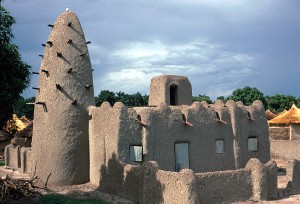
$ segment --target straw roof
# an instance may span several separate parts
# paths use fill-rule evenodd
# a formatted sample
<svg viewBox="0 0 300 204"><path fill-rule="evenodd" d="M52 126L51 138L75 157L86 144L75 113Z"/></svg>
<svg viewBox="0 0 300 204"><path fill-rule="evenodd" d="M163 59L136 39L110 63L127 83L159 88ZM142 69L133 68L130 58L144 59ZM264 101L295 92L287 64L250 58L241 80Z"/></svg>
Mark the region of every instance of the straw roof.
<svg viewBox="0 0 300 204"><path fill-rule="evenodd" d="M290 110L289 110L284 113L279 115L273 119L267 122L270 124L279 125L296 124L300 124L300 109L299 109L293 104Z"/></svg>
<svg viewBox="0 0 300 204"><path fill-rule="evenodd" d="M269 110L266 110L265 112L267 120L270 120L278 116Z"/></svg>

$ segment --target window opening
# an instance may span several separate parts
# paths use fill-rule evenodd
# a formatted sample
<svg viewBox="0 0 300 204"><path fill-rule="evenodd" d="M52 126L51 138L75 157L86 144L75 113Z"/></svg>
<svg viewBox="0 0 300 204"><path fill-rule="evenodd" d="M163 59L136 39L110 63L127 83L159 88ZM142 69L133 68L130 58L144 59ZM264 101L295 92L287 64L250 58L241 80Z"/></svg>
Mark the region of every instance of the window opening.
<svg viewBox="0 0 300 204"><path fill-rule="evenodd" d="M249 137L248 140L248 151L255 152L259 151L258 150L258 142L257 137Z"/></svg>
<svg viewBox="0 0 300 204"><path fill-rule="evenodd" d="M223 139L221 140L216 140L216 153L219 154L224 154L224 140Z"/></svg>
<svg viewBox="0 0 300 204"><path fill-rule="evenodd" d="M175 143L175 171L179 172L181 170L187 168L189 168L189 143Z"/></svg>
<svg viewBox="0 0 300 204"><path fill-rule="evenodd" d="M178 89L177 85L172 84L170 87L170 105L178 105Z"/></svg>
<svg viewBox="0 0 300 204"><path fill-rule="evenodd" d="M134 162L141 162L142 160L142 146L132 145L134 146L130 146L130 160Z"/></svg>

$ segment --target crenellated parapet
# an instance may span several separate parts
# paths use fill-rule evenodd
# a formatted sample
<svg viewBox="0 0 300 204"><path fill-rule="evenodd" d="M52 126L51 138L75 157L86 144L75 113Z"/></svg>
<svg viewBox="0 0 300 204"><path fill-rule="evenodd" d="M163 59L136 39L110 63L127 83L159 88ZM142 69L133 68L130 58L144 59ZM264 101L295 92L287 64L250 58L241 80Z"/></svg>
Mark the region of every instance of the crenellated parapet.
<svg viewBox="0 0 300 204"><path fill-rule="evenodd" d="M256 100L251 106L245 106L239 102L229 101L225 104L221 101L217 101L213 104L209 104L205 102L195 102L190 105L172 106L162 103L157 106L147 107L137 107L129 108L119 102L112 106L105 102L99 107L92 107L89 109L92 120L90 120L90 154L94 154L94 148L98 151L105 148L105 153L98 152L95 161L99 161L104 154L103 164L107 164L107 162L114 154L118 161L125 163L134 164L152 160L157 161L162 169L171 171L175 171L175 163L174 146L178 143L187 143L189 152L189 167L196 172L202 172L235 169L244 167L248 160L253 157L259 158L264 163L269 161L268 142L266 137L268 128L266 124L266 120L262 103ZM132 146L138 146L142 151L142 161L132 161L130 157L131 153L130 150ZM102 140L104 144L100 147L94 147L96 141ZM96 167L95 174L99 171L99 163L95 163ZM92 165L94 159L92 155L90 157ZM91 171L95 168L91 165ZM218 144L218 150L216 150Z"/></svg>

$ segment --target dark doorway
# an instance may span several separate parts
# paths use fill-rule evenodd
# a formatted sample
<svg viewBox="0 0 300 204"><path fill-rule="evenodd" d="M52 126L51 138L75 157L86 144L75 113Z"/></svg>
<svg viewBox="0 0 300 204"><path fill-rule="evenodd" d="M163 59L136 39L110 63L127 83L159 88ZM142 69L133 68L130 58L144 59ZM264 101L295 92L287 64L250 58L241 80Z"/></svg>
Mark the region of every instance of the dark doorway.
<svg viewBox="0 0 300 204"><path fill-rule="evenodd" d="M178 105L178 89L177 85L171 85L170 88L170 105Z"/></svg>

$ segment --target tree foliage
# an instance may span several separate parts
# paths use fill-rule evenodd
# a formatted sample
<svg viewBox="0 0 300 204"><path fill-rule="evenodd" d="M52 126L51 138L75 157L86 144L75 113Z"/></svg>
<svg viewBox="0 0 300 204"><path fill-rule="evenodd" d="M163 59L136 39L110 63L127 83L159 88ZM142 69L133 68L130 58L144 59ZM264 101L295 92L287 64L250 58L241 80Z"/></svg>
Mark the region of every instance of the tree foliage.
<svg viewBox="0 0 300 204"><path fill-rule="evenodd" d="M268 105L268 109L275 112L281 112L285 110L285 109L287 110L291 108L292 104L298 105L298 101L296 97L289 95L284 95L276 94L270 97L269 96Z"/></svg>
<svg viewBox="0 0 300 204"><path fill-rule="evenodd" d="M207 103L212 104L212 101L210 97L204 94L203 95L195 96L192 97L192 101L195 102L196 101L200 101L201 102L202 101L206 101Z"/></svg>
<svg viewBox="0 0 300 204"><path fill-rule="evenodd" d="M12 32L11 27L15 22L15 20L4 7L0 5L0 65L1 69L0 76L0 126L3 126L5 122L12 116L14 105L19 98L22 92L29 84L30 66L23 62L17 46L11 41L14 37Z"/></svg>
<svg viewBox="0 0 300 204"><path fill-rule="evenodd" d="M256 100L261 100L264 105L265 108L267 108L267 103L263 93L256 88L252 88L248 86L245 86L245 87L241 89L237 89L231 93L233 94L226 99L229 100L239 101L243 102L244 105L249 106Z"/></svg>
<svg viewBox="0 0 300 204"><path fill-rule="evenodd" d="M27 103L34 103L35 101L35 97L32 97L25 99L21 96L14 106L14 112L18 117L27 116L25 117L32 120L33 119L34 109L34 105Z"/></svg>
<svg viewBox="0 0 300 204"><path fill-rule="evenodd" d="M115 102L122 102L124 105L129 106L147 106L148 102L148 95L142 95L138 92L134 94L127 94L123 92L119 92L115 93L111 91L107 90L102 90L99 94L99 95L95 97L95 100L96 106L100 106L104 101L106 101L110 103L110 105L114 105Z"/></svg>

